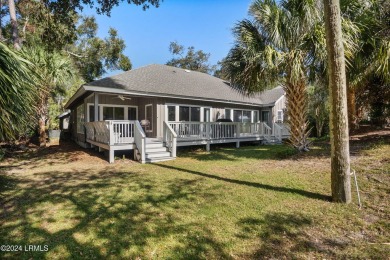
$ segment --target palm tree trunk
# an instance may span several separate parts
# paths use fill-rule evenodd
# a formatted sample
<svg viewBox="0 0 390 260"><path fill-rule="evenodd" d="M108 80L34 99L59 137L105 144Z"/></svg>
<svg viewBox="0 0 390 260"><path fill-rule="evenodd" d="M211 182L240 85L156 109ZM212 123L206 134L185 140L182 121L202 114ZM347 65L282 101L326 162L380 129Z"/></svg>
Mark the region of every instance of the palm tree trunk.
<svg viewBox="0 0 390 260"><path fill-rule="evenodd" d="M330 117L331 149L331 177L332 199L336 202L351 203L350 167L349 146L348 121L346 89L346 79L344 53L342 38L340 11L339 0L324 0L325 22L328 60L329 85L331 110Z"/></svg>
<svg viewBox="0 0 390 260"><path fill-rule="evenodd" d="M18 32L18 25L16 17L16 13L15 2L14 0L8 0L9 6L9 10L11 23L12 31L12 36L13 44L15 49L20 50L21 48L20 44L20 40Z"/></svg>
<svg viewBox="0 0 390 260"><path fill-rule="evenodd" d="M296 84L287 83L284 87L286 94L286 101L287 119L290 129L290 138L289 140L290 144L300 151L308 151L309 142L308 137L310 132L308 128L307 113L307 99L306 86L304 83L304 79L302 81Z"/></svg>

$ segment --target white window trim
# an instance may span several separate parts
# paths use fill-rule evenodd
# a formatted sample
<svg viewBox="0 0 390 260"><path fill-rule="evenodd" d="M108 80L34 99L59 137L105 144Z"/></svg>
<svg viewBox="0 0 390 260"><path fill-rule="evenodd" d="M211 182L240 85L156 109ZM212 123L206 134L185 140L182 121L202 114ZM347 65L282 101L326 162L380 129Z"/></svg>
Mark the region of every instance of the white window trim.
<svg viewBox="0 0 390 260"><path fill-rule="evenodd" d="M98 104L99 112L100 116L99 117L99 121L103 121L103 107L123 107L124 109L124 118L129 118L128 117L128 108L136 108L136 120L138 120L138 106L128 105L123 105L105 104ZM94 106L94 103L88 103L87 106L88 107L87 112L87 121L85 122L89 122L90 115L89 110L90 112L90 106ZM128 119L124 119L126 120Z"/></svg>

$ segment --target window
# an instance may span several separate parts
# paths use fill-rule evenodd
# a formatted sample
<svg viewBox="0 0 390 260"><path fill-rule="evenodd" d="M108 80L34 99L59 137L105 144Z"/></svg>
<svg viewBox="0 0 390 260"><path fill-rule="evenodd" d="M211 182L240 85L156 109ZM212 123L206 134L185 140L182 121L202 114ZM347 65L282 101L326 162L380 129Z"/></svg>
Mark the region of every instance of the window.
<svg viewBox="0 0 390 260"><path fill-rule="evenodd" d="M179 121L190 121L190 116L189 107L181 106L179 108Z"/></svg>
<svg viewBox="0 0 390 260"><path fill-rule="evenodd" d="M168 106L168 121L176 121L176 107L174 106Z"/></svg>
<svg viewBox="0 0 390 260"><path fill-rule="evenodd" d="M200 122L200 107L191 107L190 112L190 117L192 122Z"/></svg>
<svg viewBox="0 0 390 260"><path fill-rule="evenodd" d="M279 122L283 122L283 110L278 110L277 113L277 121Z"/></svg>
<svg viewBox="0 0 390 260"><path fill-rule="evenodd" d="M77 133L84 133L84 125L85 119L84 108L84 104L83 104L78 107L77 108Z"/></svg>
<svg viewBox="0 0 390 260"><path fill-rule="evenodd" d="M225 109L225 119L232 119L231 116L231 109Z"/></svg>
<svg viewBox="0 0 390 260"><path fill-rule="evenodd" d="M137 120L137 108L135 107L128 107L128 120Z"/></svg>
<svg viewBox="0 0 390 260"><path fill-rule="evenodd" d="M256 111L253 111L253 118L252 122L258 122L259 120L258 115L258 111L254 110Z"/></svg>

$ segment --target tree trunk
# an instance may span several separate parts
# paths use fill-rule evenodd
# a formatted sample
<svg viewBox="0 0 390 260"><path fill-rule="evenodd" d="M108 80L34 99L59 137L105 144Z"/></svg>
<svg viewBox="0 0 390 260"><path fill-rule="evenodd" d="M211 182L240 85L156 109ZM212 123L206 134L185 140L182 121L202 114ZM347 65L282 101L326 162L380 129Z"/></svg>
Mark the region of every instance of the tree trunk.
<svg viewBox="0 0 390 260"><path fill-rule="evenodd" d="M330 115L331 153L331 177L332 199L336 202L351 203L350 167L349 146L348 119L346 89L346 76L345 69L344 50L342 38L340 10L339 0L324 0L325 21L328 62L329 85L331 110Z"/></svg>
<svg viewBox="0 0 390 260"><path fill-rule="evenodd" d="M46 121L48 117L48 98L49 98L46 91L42 91L40 94L40 99L39 103L37 107L38 121L38 130L40 147L45 147L47 142L46 141L47 137L46 132Z"/></svg>
<svg viewBox="0 0 390 260"><path fill-rule="evenodd" d="M20 44L20 40L18 32L18 25L16 17L16 13L15 2L14 0L8 0L9 6L9 10L11 23L12 31L12 39L14 47L16 50L20 50L21 48Z"/></svg>
<svg viewBox="0 0 390 260"><path fill-rule="evenodd" d="M356 101L355 88L352 86L347 86L347 92L348 116L349 130L352 131L356 129L357 129L357 125L356 106Z"/></svg>
<svg viewBox="0 0 390 260"><path fill-rule="evenodd" d="M41 117L39 119L38 131L39 135L39 141L40 147L45 147L46 145L46 137L45 118Z"/></svg>

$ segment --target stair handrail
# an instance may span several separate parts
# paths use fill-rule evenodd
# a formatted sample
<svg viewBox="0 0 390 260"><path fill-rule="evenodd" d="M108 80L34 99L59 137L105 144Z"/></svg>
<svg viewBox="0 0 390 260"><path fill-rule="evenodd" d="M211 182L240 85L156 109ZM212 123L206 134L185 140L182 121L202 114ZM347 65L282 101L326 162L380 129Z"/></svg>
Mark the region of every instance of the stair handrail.
<svg viewBox="0 0 390 260"><path fill-rule="evenodd" d="M176 157L177 138L177 134L176 133L170 125L165 121L164 120L163 129L163 141L166 147L167 147L171 154L171 157Z"/></svg>
<svg viewBox="0 0 390 260"><path fill-rule="evenodd" d="M271 138L272 130L273 129L264 122L262 122L262 132L264 136L265 139L269 141Z"/></svg>
<svg viewBox="0 0 390 260"><path fill-rule="evenodd" d="M278 140L279 141L281 142L282 140L282 127L276 123L273 123L274 135Z"/></svg>
<svg viewBox="0 0 390 260"><path fill-rule="evenodd" d="M145 163L145 156L146 140L146 136L141 125L140 125L139 121L135 121L135 126L134 137L135 143L141 157L140 159L141 163Z"/></svg>

